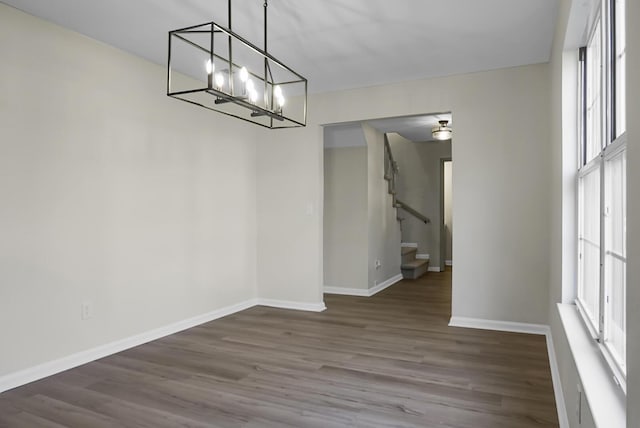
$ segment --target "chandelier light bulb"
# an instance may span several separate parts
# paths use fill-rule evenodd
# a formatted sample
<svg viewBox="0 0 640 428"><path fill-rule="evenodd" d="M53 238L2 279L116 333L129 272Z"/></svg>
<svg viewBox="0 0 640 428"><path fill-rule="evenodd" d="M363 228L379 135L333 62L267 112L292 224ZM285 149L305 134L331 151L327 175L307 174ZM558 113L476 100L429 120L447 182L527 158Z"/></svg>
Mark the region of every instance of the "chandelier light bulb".
<svg viewBox="0 0 640 428"><path fill-rule="evenodd" d="M248 79L246 83L246 88L248 93L251 94L251 92L255 92L255 86L253 80L249 79Z"/></svg>
<svg viewBox="0 0 640 428"><path fill-rule="evenodd" d="M215 64L213 63L212 62L210 58L206 63L206 71L208 75L212 74L215 70Z"/></svg>
<svg viewBox="0 0 640 428"><path fill-rule="evenodd" d="M277 98L278 107L281 109L285 104L285 100L284 96L281 95L281 96Z"/></svg>
<svg viewBox="0 0 640 428"><path fill-rule="evenodd" d="M223 87L224 83L224 77L222 73L216 73L215 76L215 84L218 89L220 89Z"/></svg>
<svg viewBox="0 0 640 428"><path fill-rule="evenodd" d="M258 94L254 87L253 88L249 90L249 96L250 102L254 104L257 102L258 98Z"/></svg>
<svg viewBox="0 0 640 428"><path fill-rule="evenodd" d="M282 89L280 85L276 85L274 88L274 97L277 99L283 98L283 93Z"/></svg>
<svg viewBox="0 0 640 428"><path fill-rule="evenodd" d="M246 67L242 67L240 70L239 75L240 80L244 83L247 82L249 76L248 71Z"/></svg>

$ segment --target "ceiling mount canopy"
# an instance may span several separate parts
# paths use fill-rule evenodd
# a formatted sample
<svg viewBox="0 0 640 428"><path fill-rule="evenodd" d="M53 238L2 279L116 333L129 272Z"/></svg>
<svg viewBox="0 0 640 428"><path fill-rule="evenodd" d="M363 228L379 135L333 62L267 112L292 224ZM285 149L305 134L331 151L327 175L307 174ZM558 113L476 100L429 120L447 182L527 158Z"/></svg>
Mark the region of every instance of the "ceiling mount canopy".
<svg viewBox="0 0 640 428"><path fill-rule="evenodd" d="M452 129L448 125L448 120L440 120L439 125L432 128L432 137L437 140L446 140L451 139L452 133Z"/></svg>
<svg viewBox="0 0 640 428"><path fill-rule="evenodd" d="M264 0L264 50L232 31L231 0L228 0L228 28L212 22L175 30L169 32L167 88L167 95L212 110L272 129L306 126L308 82L305 78L267 52L267 0Z"/></svg>

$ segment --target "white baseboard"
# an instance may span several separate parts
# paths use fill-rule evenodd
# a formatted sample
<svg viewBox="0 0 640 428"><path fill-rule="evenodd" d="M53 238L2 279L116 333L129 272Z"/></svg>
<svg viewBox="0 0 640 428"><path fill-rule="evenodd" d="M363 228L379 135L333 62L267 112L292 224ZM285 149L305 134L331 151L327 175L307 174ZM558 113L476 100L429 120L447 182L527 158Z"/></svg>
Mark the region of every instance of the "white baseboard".
<svg viewBox="0 0 640 428"><path fill-rule="evenodd" d="M348 288L338 287L324 286L324 293L331 294L348 295L353 296L366 297L370 297L374 295L396 283L402 280L403 278L401 274L398 274L394 276L372 288L368 289L362 289Z"/></svg>
<svg viewBox="0 0 640 428"><path fill-rule="evenodd" d="M324 302L314 303L295 302L289 301L285 301L269 299L261 299L257 299L257 305L266 306L275 308L297 310L304 311L317 312L321 312L327 309Z"/></svg>
<svg viewBox="0 0 640 428"><path fill-rule="evenodd" d="M560 428L570 428L562 386L561 379L552 336L551 330L549 327L546 336L546 340L548 353L553 385Z"/></svg>
<svg viewBox="0 0 640 428"><path fill-rule="evenodd" d="M0 377L0 392L15 388L26 384L61 372L131 348L178 332L252 307L256 305L256 300L252 299L241 303L216 310L155 329L80 352Z"/></svg>
<svg viewBox="0 0 640 428"><path fill-rule="evenodd" d="M370 297L378 293L403 279L402 274L397 274L374 287L368 290L368 297Z"/></svg>
<svg viewBox="0 0 640 428"><path fill-rule="evenodd" d="M401 245L401 247L412 248L418 248L418 244L416 243L412 243L402 242Z"/></svg>
<svg viewBox="0 0 640 428"><path fill-rule="evenodd" d="M340 287L324 286L323 291L326 294L331 294L344 295L364 297L369 297L369 289L363 289Z"/></svg>
<svg viewBox="0 0 640 428"><path fill-rule="evenodd" d="M439 266L430 266L428 269L429 272L441 272L441 270Z"/></svg>
<svg viewBox="0 0 640 428"><path fill-rule="evenodd" d="M560 428L570 428L568 420L566 406L562 389L561 380L550 328L548 325L501 321L462 317L456 317L452 316L448 326L455 327L481 329L531 334L542 335L546 336L546 341L555 399Z"/></svg>
<svg viewBox="0 0 640 428"><path fill-rule="evenodd" d="M246 301L219 309L145 332L83 351L29 368L5 375L0 377L0 393L73 368L158 339L253 307L259 305L280 308L319 312L326 309L325 303L307 303L291 302L263 299L251 299Z"/></svg>
<svg viewBox="0 0 640 428"><path fill-rule="evenodd" d="M445 260L445 265L448 266L452 266L452 260Z"/></svg>
<svg viewBox="0 0 640 428"><path fill-rule="evenodd" d="M449 323L449 326L456 327L480 329L501 331L542 335L546 335L549 329L548 325L501 321L452 316Z"/></svg>

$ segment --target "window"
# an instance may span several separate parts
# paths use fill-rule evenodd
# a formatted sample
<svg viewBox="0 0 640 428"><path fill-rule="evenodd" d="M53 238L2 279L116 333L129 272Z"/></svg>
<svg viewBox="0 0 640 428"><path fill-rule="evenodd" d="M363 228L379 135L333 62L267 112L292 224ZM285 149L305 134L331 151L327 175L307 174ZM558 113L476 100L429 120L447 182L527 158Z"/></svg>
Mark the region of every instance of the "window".
<svg viewBox="0 0 640 428"><path fill-rule="evenodd" d="M604 342L615 361L619 366L624 367L626 351L625 331L626 317L625 303L626 299L626 161L626 151L622 149L608 156L605 162L605 193L604 216L605 221L604 274L605 303L604 324Z"/></svg>
<svg viewBox="0 0 640 428"><path fill-rule="evenodd" d="M626 373L626 128L625 66L626 56L625 29L625 0L603 0L591 24L585 46L580 51L579 79L580 143L580 163L578 167L578 267L577 304L588 327L601 346L601 350L624 389Z"/></svg>
<svg viewBox="0 0 640 428"><path fill-rule="evenodd" d="M585 147L585 162L587 163L592 160L601 153L602 147L602 69L602 35L601 20L598 18L587 47L586 56L586 126L587 124Z"/></svg>
<svg viewBox="0 0 640 428"><path fill-rule="evenodd" d="M613 92L614 100L615 121L613 126L614 132L614 138L620 137L626 130L626 46L625 36L626 32L625 21L625 0L615 0L615 6L612 13L613 31L614 35L612 39L613 44L612 49L615 54L613 63L614 73L614 88Z"/></svg>
<svg viewBox="0 0 640 428"><path fill-rule="evenodd" d="M584 173L580 178L579 196L581 200L579 226L579 272L578 295L581 308L590 322L590 326L593 331L597 331L599 327L600 309L600 249L600 167L597 163L592 169Z"/></svg>

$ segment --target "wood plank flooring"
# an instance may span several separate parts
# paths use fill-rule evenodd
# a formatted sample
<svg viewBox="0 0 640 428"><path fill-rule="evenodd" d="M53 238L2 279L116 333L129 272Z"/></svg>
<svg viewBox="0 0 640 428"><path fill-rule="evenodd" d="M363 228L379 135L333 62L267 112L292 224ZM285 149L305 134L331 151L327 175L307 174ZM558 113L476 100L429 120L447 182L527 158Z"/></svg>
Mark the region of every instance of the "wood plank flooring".
<svg viewBox="0 0 640 428"><path fill-rule="evenodd" d="M404 280L371 298L325 295L327 309L323 314L256 307L129 350L25 386L0 394L0 427L306 427L448 427L497 428L558 427L545 337L448 327L451 298L451 272L431 273L416 281Z"/></svg>

